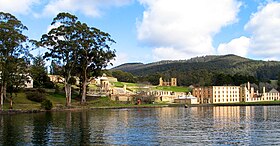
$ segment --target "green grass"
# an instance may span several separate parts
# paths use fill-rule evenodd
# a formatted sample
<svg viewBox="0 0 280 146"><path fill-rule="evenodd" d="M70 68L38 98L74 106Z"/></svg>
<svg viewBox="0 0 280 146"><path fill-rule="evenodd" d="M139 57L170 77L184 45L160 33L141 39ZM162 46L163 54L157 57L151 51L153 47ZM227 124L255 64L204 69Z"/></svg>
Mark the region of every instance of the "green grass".
<svg viewBox="0 0 280 146"><path fill-rule="evenodd" d="M142 85L135 83L134 83L124 83L126 86L131 87L138 87Z"/></svg>
<svg viewBox="0 0 280 146"><path fill-rule="evenodd" d="M13 109L30 110L37 110L41 108L41 103L31 101L27 99L25 94L23 91L22 93L18 93L17 97L14 96L13 103ZM53 104L55 109L57 105L58 106L60 107L65 105L66 101L64 93L59 93L59 94L51 92L47 93L46 94L46 98L49 99ZM9 100L5 100L4 105L4 109L8 109L10 108L10 104ZM80 102L73 99L72 98L72 103L75 104ZM71 95L74 97L75 97L75 95Z"/></svg>
<svg viewBox="0 0 280 146"><path fill-rule="evenodd" d="M29 109L30 110L39 109L40 107L40 103L34 102L27 99L25 93L18 93L17 96L13 95L13 109L20 109L25 110ZM4 109L9 109L10 107L10 102L9 100L5 100L4 103Z"/></svg>
<svg viewBox="0 0 280 146"><path fill-rule="evenodd" d="M128 87L139 87L142 85L135 83L121 82L115 82L112 84L116 87L123 87L125 85Z"/></svg>
<svg viewBox="0 0 280 146"><path fill-rule="evenodd" d="M46 96L48 100L49 99L53 104L61 104L65 105L66 101L65 95L63 94L50 93Z"/></svg>
<svg viewBox="0 0 280 146"><path fill-rule="evenodd" d="M90 84L88 85L90 89L97 89L97 86L92 84Z"/></svg>
<svg viewBox="0 0 280 146"><path fill-rule="evenodd" d="M121 82L115 82L112 84L116 87L120 87L120 88L124 86L125 85Z"/></svg>
<svg viewBox="0 0 280 146"><path fill-rule="evenodd" d="M155 90L170 91L177 92L190 92L190 89L188 87L176 86L158 86L153 89Z"/></svg>
<svg viewBox="0 0 280 146"><path fill-rule="evenodd" d="M99 98L98 98L94 100L89 101L87 102L88 106L92 107L96 107L111 106L120 106L124 105L124 104L114 101L111 100L107 97L101 97Z"/></svg>
<svg viewBox="0 0 280 146"><path fill-rule="evenodd" d="M130 104L126 104L122 102L114 101L110 100L110 98L106 97L100 97L93 100L87 101L87 103L83 105L80 104L80 100L72 99L71 104L73 109L74 108L87 108L106 107L120 108L123 107L142 107L159 106L163 105L162 103L156 104L146 104L138 105ZM14 98L13 103L13 109L18 110L37 110L41 109L41 103L34 102L27 99L25 94L23 91L22 93L18 93L17 97ZM65 102L66 104L65 94L62 90L61 93L56 93L55 94L53 90L48 90L46 94L46 98L50 100L53 104L54 105L53 109L65 109ZM4 110L8 110L10 105L9 101L7 99L4 103ZM74 98L77 95L75 94L71 96Z"/></svg>

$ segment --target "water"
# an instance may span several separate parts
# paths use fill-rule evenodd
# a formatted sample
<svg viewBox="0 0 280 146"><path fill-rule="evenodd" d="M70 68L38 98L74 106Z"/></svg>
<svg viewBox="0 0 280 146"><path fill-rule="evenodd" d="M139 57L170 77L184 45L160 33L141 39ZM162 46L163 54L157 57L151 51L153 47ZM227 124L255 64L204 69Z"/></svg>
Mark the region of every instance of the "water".
<svg viewBox="0 0 280 146"><path fill-rule="evenodd" d="M0 145L89 145L280 145L280 106L260 106L242 107L234 106L232 107L202 107L180 108L157 108L135 109L113 109L80 111L55 112L31 114L0 115Z"/></svg>

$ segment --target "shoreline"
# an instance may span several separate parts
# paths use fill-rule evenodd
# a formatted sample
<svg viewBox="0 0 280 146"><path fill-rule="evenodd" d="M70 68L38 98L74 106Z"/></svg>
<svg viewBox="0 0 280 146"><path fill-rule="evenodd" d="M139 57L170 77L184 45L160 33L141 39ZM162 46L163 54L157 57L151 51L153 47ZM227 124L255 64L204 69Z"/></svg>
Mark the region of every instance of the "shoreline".
<svg viewBox="0 0 280 146"><path fill-rule="evenodd" d="M63 108L59 108L50 110L34 109L27 110L17 109L10 109L0 110L0 115L4 115L23 114L41 113L46 112L54 112L73 111L89 110L102 109L128 109L147 108L156 108L175 107L183 107L187 108L196 107L209 107L228 106L280 106L280 104L278 103L229 103L225 103L223 104L196 104L192 105L180 104L175 104L157 105L151 105L135 106L137 105L129 106L110 106L92 107L72 107L66 108L68 107Z"/></svg>
<svg viewBox="0 0 280 146"><path fill-rule="evenodd" d="M70 107L58 108L50 110L36 109L25 110L19 109L10 109L0 110L0 115L5 115L22 114L30 114L34 113L51 112L55 112L72 111L90 110L101 109L126 109L143 108L159 108L170 107L167 105L145 105L141 106L110 106L92 107Z"/></svg>

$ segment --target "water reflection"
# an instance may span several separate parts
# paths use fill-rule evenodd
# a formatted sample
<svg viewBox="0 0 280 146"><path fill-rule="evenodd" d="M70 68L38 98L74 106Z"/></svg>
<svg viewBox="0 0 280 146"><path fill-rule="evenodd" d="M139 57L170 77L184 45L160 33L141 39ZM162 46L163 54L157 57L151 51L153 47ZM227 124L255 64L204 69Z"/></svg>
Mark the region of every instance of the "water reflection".
<svg viewBox="0 0 280 146"><path fill-rule="evenodd" d="M213 145L265 145L280 144L280 122L279 118L280 106L262 106L240 107L236 106L228 107L205 107L177 108L125 109L81 111L51 112L35 114L3 115L0 116L0 145L184 145L188 144Z"/></svg>

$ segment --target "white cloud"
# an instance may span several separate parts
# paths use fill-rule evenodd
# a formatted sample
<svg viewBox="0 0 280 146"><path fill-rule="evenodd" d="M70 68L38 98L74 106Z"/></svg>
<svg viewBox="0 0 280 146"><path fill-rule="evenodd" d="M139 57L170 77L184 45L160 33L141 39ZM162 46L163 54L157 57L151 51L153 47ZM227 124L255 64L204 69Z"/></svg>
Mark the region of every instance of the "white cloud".
<svg viewBox="0 0 280 146"><path fill-rule="evenodd" d="M128 55L126 53L122 53L116 52L116 56L115 60L113 60L111 61L114 67L122 64L128 62Z"/></svg>
<svg viewBox="0 0 280 146"><path fill-rule="evenodd" d="M187 53L183 51L174 49L175 48L169 47L158 47L160 48L155 48L153 51L154 56L153 57L154 60L176 60L183 59L187 57L194 57L192 56L191 56Z"/></svg>
<svg viewBox="0 0 280 146"><path fill-rule="evenodd" d="M224 55L227 54L233 54L238 55L244 57L246 57L248 52L248 50L250 43L250 38L249 38L242 36L242 37L231 40L229 43L226 43L220 44L218 48L217 49L218 54Z"/></svg>
<svg viewBox="0 0 280 146"><path fill-rule="evenodd" d="M79 12L85 15L93 17L97 17L101 15L101 11L99 10L113 6L120 6L125 5L131 2L133 0L50 0L48 4L44 7L42 14L45 15L49 16L50 15L55 15L59 13L60 12L68 12L72 13ZM36 15L39 16L41 15Z"/></svg>
<svg viewBox="0 0 280 146"><path fill-rule="evenodd" d="M249 51L252 55L252 56L264 58L278 58L279 60L280 48L280 28L279 30L280 22L280 3L275 2L271 2L264 6L260 8L259 8L258 12L257 12L251 16L250 20L245 26L245 30L246 30L252 33L250 46Z"/></svg>
<svg viewBox="0 0 280 146"><path fill-rule="evenodd" d="M62 25L60 22L58 22L52 25L49 25L47 29L47 32L45 33L47 33L51 30L55 28L57 28Z"/></svg>
<svg viewBox="0 0 280 146"><path fill-rule="evenodd" d="M0 11L6 12L14 14L27 14L32 11L31 8L34 4L38 4L39 0L0 0Z"/></svg>
<svg viewBox="0 0 280 146"><path fill-rule="evenodd" d="M176 59L184 59L193 56L207 55L215 53L215 50L212 45L212 40L214 35L219 32L221 28L238 21L236 17L240 7L241 3L235 0L190 0L186 1L180 0L139 0L140 3L145 6L145 9L142 20L138 22L137 27L139 40L157 49L153 51L156 58L163 59L173 58L177 55Z"/></svg>

